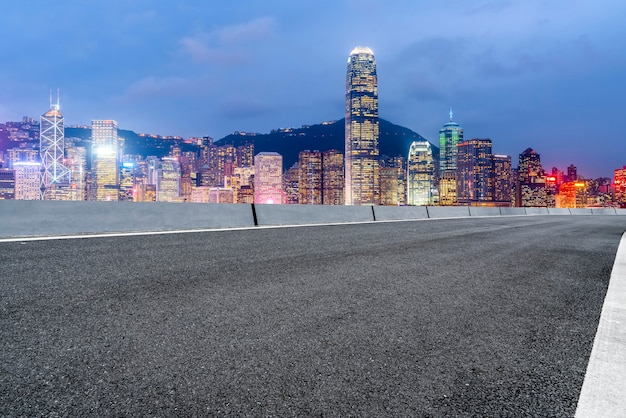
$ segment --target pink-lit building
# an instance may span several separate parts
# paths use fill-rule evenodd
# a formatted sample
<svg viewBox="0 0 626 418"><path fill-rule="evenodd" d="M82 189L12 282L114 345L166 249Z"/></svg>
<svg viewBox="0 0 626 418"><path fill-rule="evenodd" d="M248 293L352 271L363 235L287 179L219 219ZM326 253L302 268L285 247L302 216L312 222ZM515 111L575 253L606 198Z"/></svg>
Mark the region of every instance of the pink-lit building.
<svg viewBox="0 0 626 418"><path fill-rule="evenodd" d="M275 152L261 152L254 157L255 176L254 179L254 203L273 204L279 204L284 203L284 196L282 180L282 170L283 160L281 155Z"/></svg>

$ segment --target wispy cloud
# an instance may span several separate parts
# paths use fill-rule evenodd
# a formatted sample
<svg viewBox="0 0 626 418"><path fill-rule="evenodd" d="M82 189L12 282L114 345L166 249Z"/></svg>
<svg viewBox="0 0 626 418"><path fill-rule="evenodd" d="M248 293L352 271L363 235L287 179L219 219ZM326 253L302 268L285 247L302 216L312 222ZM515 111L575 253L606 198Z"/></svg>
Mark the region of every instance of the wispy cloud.
<svg viewBox="0 0 626 418"><path fill-rule="evenodd" d="M246 61L248 55L246 53L250 47L275 36L275 19L266 17L233 25L221 27L209 32L199 32L190 36L184 37L178 42L183 54L189 57L196 62L226 65L239 64Z"/></svg>

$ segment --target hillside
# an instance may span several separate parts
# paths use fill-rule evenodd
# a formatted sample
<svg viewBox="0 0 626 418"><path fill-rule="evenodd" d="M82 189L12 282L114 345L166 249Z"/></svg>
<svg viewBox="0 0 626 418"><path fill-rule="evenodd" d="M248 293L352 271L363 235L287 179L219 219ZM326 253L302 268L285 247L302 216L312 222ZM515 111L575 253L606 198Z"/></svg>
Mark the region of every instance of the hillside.
<svg viewBox="0 0 626 418"><path fill-rule="evenodd" d="M325 151L333 149L344 151L345 120L341 120L294 128L277 129L267 134L235 132L215 142L219 146L227 144L237 146L250 142L254 143L255 153L262 152L277 152L283 156L283 166L285 170L297 161L299 152L303 150L312 150ZM132 131L119 129L119 137L124 139L124 154L130 154L146 156L152 155L160 157L167 155L172 145L180 145L184 151L197 151L197 144L188 144L179 139L147 136L138 134ZM380 137L379 141L380 155L395 156L401 155L406 157L412 140L426 140L421 135L407 128L392 123L380 118ZM87 128L65 127L65 138L80 138L83 146L89 149L88 142L91 136L91 129ZM433 143L433 153L438 156L438 149Z"/></svg>
<svg viewBox="0 0 626 418"><path fill-rule="evenodd" d="M216 142L217 145L229 144L237 146L250 142L254 142L255 152L277 152L283 156L283 165L285 169L289 168L293 163L297 161L299 152L303 150L314 150L323 151L334 149L343 151L345 147L345 119L297 128L291 128L275 130L268 134L234 133L223 138ZM401 155L406 157L411 143L416 140L427 140L419 134L407 128L392 123L380 118L379 130L380 134L379 145L380 155L395 156ZM433 144L433 154L438 155L438 148Z"/></svg>

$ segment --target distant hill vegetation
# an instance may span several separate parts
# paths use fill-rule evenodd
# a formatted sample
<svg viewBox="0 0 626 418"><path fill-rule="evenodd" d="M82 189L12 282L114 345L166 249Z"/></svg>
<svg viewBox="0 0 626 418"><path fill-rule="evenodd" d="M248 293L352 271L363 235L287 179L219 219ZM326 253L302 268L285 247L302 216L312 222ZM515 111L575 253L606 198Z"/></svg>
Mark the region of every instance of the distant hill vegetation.
<svg viewBox="0 0 626 418"><path fill-rule="evenodd" d="M233 133L217 141L217 145L228 144L238 146L250 142L254 143L255 154L259 152L277 152L283 156L283 165L286 170L297 161L299 152L305 150L316 151L324 151L335 149L343 152L345 148L345 119L295 128L278 129L266 134ZM411 143L416 140L427 141L423 136L407 128L392 123L383 119L379 119L379 147L380 155L393 156L403 155L406 159ZM432 144L434 155L438 155L438 148Z"/></svg>
<svg viewBox="0 0 626 418"><path fill-rule="evenodd" d="M345 145L345 119L306 126L298 128L291 128L277 129L267 134L236 132L216 141L217 146L228 145L240 146L246 143L254 143L255 154L261 152L277 152L283 156L283 165L286 170L297 161L299 152L305 150L325 151L335 149L343 152ZM159 157L166 156L172 145L180 145L184 151L197 151L197 144L188 144L178 139L174 139L141 135L132 131L119 129L119 137L124 138L124 154L130 154L146 156L153 155ZM393 156L403 155L406 159L411 142L417 140L426 140L423 136L407 128L392 123L381 118L379 128L380 133L379 142L380 155ZM87 128L65 127L65 138L79 138L81 142L90 140L91 134L91 129ZM433 144L433 154L438 155L438 148Z"/></svg>

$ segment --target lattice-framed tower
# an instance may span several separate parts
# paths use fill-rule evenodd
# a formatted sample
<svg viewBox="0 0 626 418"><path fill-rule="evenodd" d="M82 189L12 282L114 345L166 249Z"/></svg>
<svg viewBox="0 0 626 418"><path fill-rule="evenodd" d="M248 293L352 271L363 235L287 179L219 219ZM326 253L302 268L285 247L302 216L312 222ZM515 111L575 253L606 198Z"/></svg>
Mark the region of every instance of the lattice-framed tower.
<svg viewBox="0 0 626 418"><path fill-rule="evenodd" d="M61 185L68 185L70 178L70 171L64 164L64 119L60 111L59 96L57 92L57 100L56 104L52 104L52 93L50 96L50 110L41 116L40 123L40 153L42 169L42 173L40 181L41 199L51 199L50 191Z"/></svg>

